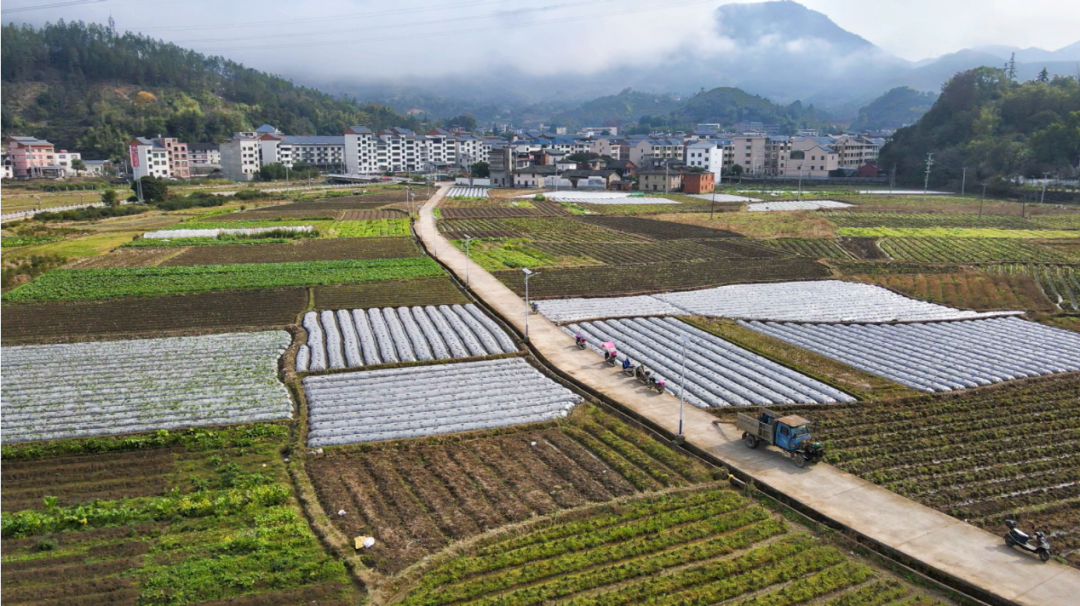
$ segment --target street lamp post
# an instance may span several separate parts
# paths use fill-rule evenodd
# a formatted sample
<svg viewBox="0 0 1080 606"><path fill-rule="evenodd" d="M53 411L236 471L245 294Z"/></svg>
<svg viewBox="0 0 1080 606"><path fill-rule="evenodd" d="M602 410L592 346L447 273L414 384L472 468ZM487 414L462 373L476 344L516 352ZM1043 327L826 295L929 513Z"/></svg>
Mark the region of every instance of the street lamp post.
<svg viewBox="0 0 1080 606"><path fill-rule="evenodd" d="M678 439L683 439L683 417L685 398L685 380L686 354L687 338L680 335L679 340L682 346L680 383L680 405L679 414Z"/></svg>
<svg viewBox="0 0 1080 606"><path fill-rule="evenodd" d="M466 266L466 287L469 288L470 284L469 276L470 254L470 245L472 238L466 234L464 238L466 249L466 255L467 259Z"/></svg>
<svg viewBox="0 0 1080 606"><path fill-rule="evenodd" d="M802 179L802 173L803 165L800 164L798 167L799 175L799 200L802 200L802 185L801 187Z"/></svg>
<svg viewBox="0 0 1080 606"><path fill-rule="evenodd" d="M529 343L529 316L531 312L531 308L529 298L529 278L535 275L540 275L540 272L534 272L527 268L521 268L524 275L525 293L525 302L526 306L525 313L525 341Z"/></svg>

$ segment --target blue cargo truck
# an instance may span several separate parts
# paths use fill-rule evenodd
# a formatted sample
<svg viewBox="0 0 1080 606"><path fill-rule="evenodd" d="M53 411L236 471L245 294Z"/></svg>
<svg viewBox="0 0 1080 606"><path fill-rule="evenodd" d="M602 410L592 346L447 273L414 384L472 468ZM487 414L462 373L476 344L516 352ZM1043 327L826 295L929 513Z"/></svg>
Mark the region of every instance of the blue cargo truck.
<svg viewBox="0 0 1080 606"><path fill-rule="evenodd" d="M821 444L813 441L810 430L810 421L797 415L782 415L766 408L761 408L757 416L738 414L736 428L743 431L742 438L746 446L752 449L762 442L776 446L789 457L793 458L794 463L801 468L810 463L815 463L821 460L824 454L824 450Z"/></svg>

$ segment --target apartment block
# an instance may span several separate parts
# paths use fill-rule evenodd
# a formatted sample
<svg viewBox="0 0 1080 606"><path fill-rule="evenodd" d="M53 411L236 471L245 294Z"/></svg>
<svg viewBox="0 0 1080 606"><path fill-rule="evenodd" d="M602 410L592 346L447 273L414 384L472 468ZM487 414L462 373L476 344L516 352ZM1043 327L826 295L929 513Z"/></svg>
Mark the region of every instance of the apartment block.
<svg viewBox="0 0 1080 606"><path fill-rule="evenodd" d="M13 136L7 138L8 153L14 176L20 178L44 177L47 172L55 172L54 168L56 161L54 145L50 142L32 137Z"/></svg>
<svg viewBox="0 0 1080 606"><path fill-rule="evenodd" d="M254 132L240 132L234 134L233 139L220 144L221 168L222 172L226 178L236 181L249 181L253 180L261 168L259 135Z"/></svg>

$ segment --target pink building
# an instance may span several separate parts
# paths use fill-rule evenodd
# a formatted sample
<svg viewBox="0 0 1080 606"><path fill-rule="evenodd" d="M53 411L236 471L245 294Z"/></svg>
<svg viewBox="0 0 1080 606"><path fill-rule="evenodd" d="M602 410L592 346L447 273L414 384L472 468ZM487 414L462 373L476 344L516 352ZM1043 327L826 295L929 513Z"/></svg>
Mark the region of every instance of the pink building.
<svg viewBox="0 0 1080 606"><path fill-rule="evenodd" d="M15 177L24 178L44 176L46 173L53 172L56 166L56 156L53 143L31 137L12 136L7 138L8 152Z"/></svg>

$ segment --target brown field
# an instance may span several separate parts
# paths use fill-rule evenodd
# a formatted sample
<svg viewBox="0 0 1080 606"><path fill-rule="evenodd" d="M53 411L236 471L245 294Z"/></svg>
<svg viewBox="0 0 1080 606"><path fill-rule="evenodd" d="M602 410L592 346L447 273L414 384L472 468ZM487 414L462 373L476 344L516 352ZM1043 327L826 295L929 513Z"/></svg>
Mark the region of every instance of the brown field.
<svg viewBox="0 0 1080 606"><path fill-rule="evenodd" d="M1022 276L968 273L937 274L907 273L892 275L851 276L852 280L885 287L917 299L952 307L985 311L992 310L1023 310L1052 312L1057 309L1045 296L1037 283L1030 278Z"/></svg>
<svg viewBox="0 0 1080 606"><path fill-rule="evenodd" d="M338 219L342 221L361 221L390 219L400 219L407 218L404 212L398 210L388 209L386 210L347 210L340 213Z"/></svg>
<svg viewBox="0 0 1080 606"><path fill-rule="evenodd" d="M134 267L149 267L158 266L163 262L185 251L184 247L120 247L105 255L81 259L69 265L68 268L93 269Z"/></svg>
<svg viewBox="0 0 1080 606"><path fill-rule="evenodd" d="M161 262L160 266L183 266L258 263L270 263L402 258L423 256L413 239L408 237L303 239L287 243L201 246L189 247L179 254Z"/></svg>
<svg viewBox="0 0 1080 606"><path fill-rule="evenodd" d="M767 249L748 240L724 238L718 239L694 241L690 240L668 240L661 242L623 243L576 243L542 242L531 245L543 253L557 257L585 257L607 264L631 264L678 261L766 258L786 257L784 253Z"/></svg>
<svg viewBox="0 0 1080 606"><path fill-rule="evenodd" d="M149 337L180 333L228 332L233 330L278 327L293 323L296 317L308 305L308 288L283 288L257 291L228 291L198 294L85 301L68 301L32 303L5 303L1 317L3 344L92 340L114 337L142 336Z"/></svg>
<svg viewBox="0 0 1080 606"><path fill-rule="evenodd" d="M842 237L838 239L838 244L845 250L849 252L857 258L865 260L887 260L891 258L878 246L878 239L874 238L854 237Z"/></svg>
<svg viewBox="0 0 1080 606"><path fill-rule="evenodd" d="M554 298L578 296L607 296L650 293L724 285L733 283L821 279L830 276L829 269L813 260L802 258L780 259L731 259L718 262L714 260L625 265L609 265L561 269L552 267L530 281L530 295L537 298ZM496 278L520 295L525 294L519 269L492 272Z"/></svg>
<svg viewBox="0 0 1080 606"><path fill-rule="evenodd" d="M346 536L375 535L377 546L364 552L364 562L378 571L392 574L456 541L502 526L560 510L652 490L688 485L709 479L708 470L695 460L672 451L648 435L591 406L582 406L566 421L460 436L327 449L325 456L308 457L306 465L325 511L345 510L347 515L332 520Z"/></svg>
<svg viewBox="0 0 1080 606"><path fill-rule="evenodd" d="M298 220L321 219L338 220L342 211L337 209L285 210L284 207L293 205L284 205L279 207L269 207L252 210L228 213L205 218L199 220L206 222L264 221L270 221L279 219L286 220Z"/></svg>
<svg viewBox="0 0 1080 606"><path fill-rule="evenodd" d="M648 219L632 217L594 216L580 217L574 218L584 223L622 232L643 236L655 240L692 239L704 239L740 237L737 233L731 231L664 220Z"/></svg>
<svg viewBox="0 0 1080 606"><path fill-rule="evenodd" d="M389 307L452 304L465 304L470 302L447 277L430 277L411 280L313 287L315 309L352 309L376 307Z"/></svg>

